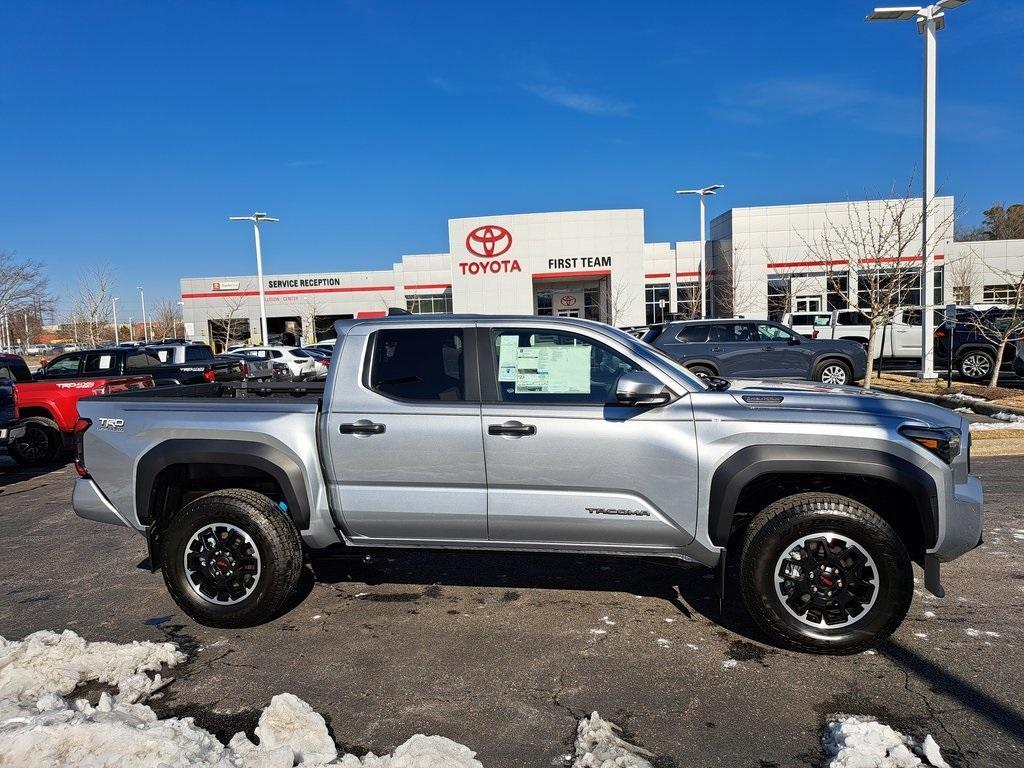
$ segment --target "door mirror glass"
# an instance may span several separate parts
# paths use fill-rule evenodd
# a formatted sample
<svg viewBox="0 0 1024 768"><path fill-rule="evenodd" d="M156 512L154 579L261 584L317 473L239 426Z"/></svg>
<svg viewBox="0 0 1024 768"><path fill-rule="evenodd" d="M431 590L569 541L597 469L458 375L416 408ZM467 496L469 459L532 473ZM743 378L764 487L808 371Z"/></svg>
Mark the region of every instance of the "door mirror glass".
<svg viewBox="0 0 1024 768"><path fill-rule="evenodd" d="M659 380L648 372L636 370L623 373L619 376L616 386L616 397L619 404L631 406L654 406L667 404L673 400L673 393Z"/></svg>

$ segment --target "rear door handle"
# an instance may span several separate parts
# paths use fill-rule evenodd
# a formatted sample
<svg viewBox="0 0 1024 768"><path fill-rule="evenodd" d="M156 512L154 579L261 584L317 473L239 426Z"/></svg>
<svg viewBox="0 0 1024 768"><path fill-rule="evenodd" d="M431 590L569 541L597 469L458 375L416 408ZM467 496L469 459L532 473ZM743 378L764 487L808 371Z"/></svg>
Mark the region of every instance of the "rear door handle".
<svg viewBox="0 0 1024 768"><path fill-rule="evenodd" d="M488 434L496 436L527 436L536 434L536 426L529 424L522 424L518 422L507 422L502 424L493 424L488 426Z"/></svg>
<svg viewBox="0 0 1024 768"><path fill-rule="evenodd" d="M360 420L353 423L340 423L339 430L340 434L367 435L383 434L386 430L386 425L381 423L374 423L368 420Z"/></svg>

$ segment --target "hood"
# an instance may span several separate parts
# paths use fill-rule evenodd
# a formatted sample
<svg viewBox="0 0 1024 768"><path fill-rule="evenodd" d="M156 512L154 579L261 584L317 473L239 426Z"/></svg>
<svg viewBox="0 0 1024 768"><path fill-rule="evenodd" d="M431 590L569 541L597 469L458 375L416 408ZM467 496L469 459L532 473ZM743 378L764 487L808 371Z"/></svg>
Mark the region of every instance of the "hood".
<svg viewBox="0 0 1024 768"><path fill-rule="evenodd" d="M916 420L925 425L961 428L963 419L960 414L934 404L905 397L852 386L828 385L810 381L752 380L731 380L731 386L723 394L731 395L737 404L750 408L780 410L813 410L825 412L841 412L847 414L862 414L869 419L884 417L909 421Z"/></svg>

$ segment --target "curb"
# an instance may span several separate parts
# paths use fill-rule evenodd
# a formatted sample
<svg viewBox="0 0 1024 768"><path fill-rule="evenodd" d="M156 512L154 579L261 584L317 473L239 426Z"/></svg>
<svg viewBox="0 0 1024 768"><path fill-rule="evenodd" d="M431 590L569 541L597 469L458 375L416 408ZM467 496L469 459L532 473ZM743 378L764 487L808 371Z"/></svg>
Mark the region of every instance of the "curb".
<svg viewBox="0 0 1024 768"><path fill-rule="evenodd" d="M992 417L997 413L1006 413L1024 416L1024 409L1008 406L1001 406L988 401L971 401L951 398L944 395L937 395L926 393L908 391L887 387L879 386L875 384L870 389L890 394L898 395L933 403L952 409L959 407L968 407L976 413Z"/></svg>

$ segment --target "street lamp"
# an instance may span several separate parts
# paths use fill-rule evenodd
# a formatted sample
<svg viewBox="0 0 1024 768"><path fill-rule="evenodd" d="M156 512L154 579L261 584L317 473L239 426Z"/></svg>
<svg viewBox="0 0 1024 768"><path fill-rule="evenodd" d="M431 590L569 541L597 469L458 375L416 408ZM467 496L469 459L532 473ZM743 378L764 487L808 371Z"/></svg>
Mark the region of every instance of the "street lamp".
<svg viewBox="0 0 1024 768"><path fill-rule="evenodd" d="M134 337L133 318L129 315L128 330L129 328L130 341L134 342Z"/></svg>
<svg viewBox="0 0 1024 768"><path fill-rule="evenodd" d="M923 380L937 377L933 368L934 347L933 330L934 275L933 264L934 259L929 247L929 239L932 235L932 213L930 209L935 197L936 91L936 33L945 27L945 11L960 7L970 0L939 0L934 4L923 6L909 6L876 8L865 20L872 21L904 21L916 19L919 31L924 37L924 127L922 189L922 274L921 278L922 334L922 351L920 376Z"/></svg>
<svg viewBox="0 0 1024 768"><path fill-rule="evenodd" d="M119 346L119 333L116 309L116 304L119 299L118 297L113 297L112 300L113 317L115 338L115 346Z"/></svg>
<svg viewBox="0 0 1024 768"><path fill-rule="evenodd" d="M182 309L178 310L182 312L183 328L184 332L184 325L183 314L184 302L180 300L176 304ZM176 325L177 317L177 311L173 317L174 335L177 339Z"/></svg>
<svg viewBox="0 0 1024 768"><path fill-rule="evenodd" d="M144 291L142 286L138 286L137 288L140 292L142 308L142 318L144 329L144 340L147 345L150 342L145 307Z"/></svg>
<svg viewBox="0 0 1024 768"><path fill-rule="evenodd" d="M262 344L268 344L267 316L266 315L262 265L260 230L259 226L261 222L279 222L278 218L269 217L265 212L257 212L249 216L228 217L232 221L249 221L253 223L257 266L258 290L260 309Z"/></svg>
<svg viewBox="0 0 1024 768"><path fill-rule="evenodd" d="M714 184L699 189L677 190L676 195L695 195L699 196L700 222L700 283L699 287L701 300L701 318L707 317L705 233L705 196L714 195L720 189L724 188L724 184ZM670 298L670 312L674 313L678 311L678 246L676 252L672 284L672 294Z"/></svg>

